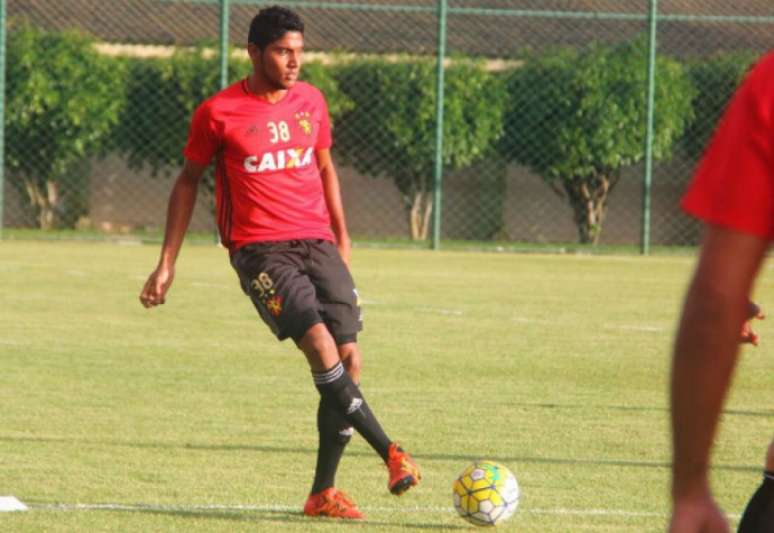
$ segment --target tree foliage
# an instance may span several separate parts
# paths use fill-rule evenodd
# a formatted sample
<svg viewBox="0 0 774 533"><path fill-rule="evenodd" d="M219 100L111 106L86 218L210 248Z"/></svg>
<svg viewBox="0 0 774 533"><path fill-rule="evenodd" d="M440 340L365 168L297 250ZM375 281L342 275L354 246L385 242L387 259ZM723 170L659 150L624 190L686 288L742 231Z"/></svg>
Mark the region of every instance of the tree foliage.
<svg viewBox="0 0 774 533"><path fill-rule="evenodd" d="M354 103L352 110L343 115L337 130L337 145L340 153L360 171L372 177L387 177L393 181L403 197L408 213L412 239L427 239L432 203L433 180L436 145L436 78L435 65L432 61L406 60L387 62L380 60L364 60L355 62L341 69L339 76L339 87ZM462 169L487 156L502 130L504 87L501 81L485 70L481 64L470 60L454 60L445 72L444 124L443 131L444 141L442 159L445 170Z"/></svg>
<svg viewBox="0 0 774 533"><path fill-rule="evenodd" d="M170 58L134 58L125 60L128 64L130 72L127 91L127 103L114 139L115 146L126 158L131 168L139 169L148 165L154 174L176 170L183 162L182 150L187 140L192 113L200 103L220 89L220 58L202 46L191 50L177 50ZM231 81L249 73L249 61L231 58L228 65L228 76Z"/></svg>
<svg viewBox="0 0 774 533"><path fill-rule="evenodd" d="M684 138L684 145L689 156L696 158L701 156L729 100L757 57L757 52L736 52L720 55L712 58L690 63L688 67L688 72L697 91L693 100L694 120L687 129Z"/></svg>
<svg viewBox="0 0 774 533"><path fill-rule="evenodd" d="M508 81L509 94L505 136L500 146L506 156L528 167L538 174L572 206L581 243L598 243L609 196L620 178L621 169L642 161L645 155L647 66L648 57L646 40L639 39L617 46L592 45L584 51L560 50L531 60L513 72ZM657 56L656 114L653 147L654 159L659 160L670 155L673 146L692 118L693 86L681 63L664 56Z"/></svg>
<svg viewBox="0 0 774 533"><path fill-rule="evenodd" d="M112 127L118 122L124 99L124 70L120 64L96 52L90 39L75 32L52 33L24 25L10 31L8 49L5 126L6 130L6 163L11 183L29 198L29 207L42 229L49 229L57 225L71 225L86 208L88 160L99 152Z"/></svg>
<svg viewBox="0 0 774 533"><path fill-rule="evenodd" d="M324 95L327 103L330 116L335 125L336 119L346 112L351 110L354 106L354 102L340 89L336 79L335 71L335 67L318 62L303 63L300 75L300 79L311 84L320 90Z"/></svg>

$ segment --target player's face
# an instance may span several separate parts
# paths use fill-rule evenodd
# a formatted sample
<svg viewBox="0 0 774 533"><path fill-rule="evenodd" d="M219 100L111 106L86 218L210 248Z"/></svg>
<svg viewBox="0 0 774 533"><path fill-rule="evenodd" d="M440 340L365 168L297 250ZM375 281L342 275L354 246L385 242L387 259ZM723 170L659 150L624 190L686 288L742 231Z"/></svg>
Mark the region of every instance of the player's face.
<svg viewBox="0 0 774 533"><path fill-rule="evenodd" d="M303 33L295 32L286 32L284 36L268 45L260 54L260 61L255 66L260 69L260 73L267 83L278 90L288 89L294 85L298 77L303 59L304 47Z"/></svg>

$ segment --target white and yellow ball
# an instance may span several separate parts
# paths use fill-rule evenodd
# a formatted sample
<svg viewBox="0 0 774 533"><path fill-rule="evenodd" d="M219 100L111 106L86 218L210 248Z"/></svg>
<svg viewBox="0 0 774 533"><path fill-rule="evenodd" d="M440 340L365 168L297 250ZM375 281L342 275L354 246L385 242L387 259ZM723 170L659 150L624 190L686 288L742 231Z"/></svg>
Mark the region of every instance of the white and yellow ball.
<svg viewBox="0 0 774 533"><path fill-rule="evenodd" d="M477 526L493 526L510 518L517 509L519 500L519 488L516 478L508 468L495 462L483 460L469 465L453 483L453 499L455 508L462 518Z"/></svg>

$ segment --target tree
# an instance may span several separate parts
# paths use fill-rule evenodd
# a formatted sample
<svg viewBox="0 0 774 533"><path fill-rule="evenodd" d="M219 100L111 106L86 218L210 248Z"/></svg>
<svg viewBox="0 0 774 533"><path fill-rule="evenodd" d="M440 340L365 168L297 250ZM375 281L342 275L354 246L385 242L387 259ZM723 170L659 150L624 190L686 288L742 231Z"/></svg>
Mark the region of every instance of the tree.
<svg viewBox="0 0 774 533"><path fill-rule="evenodd" d="M339 71L339 87L355 104L352 110L343 114L337 129L337 151L359 171L374 177L387 177L393 180L404 200L408 215L411 238L415 240L426 239L433 205L433 175L436 146L436 82L435 65L432 61L403 59L399 61L365 60L354 62ZM504 87L501 81L476 62L461 59L452 61L445 74L444 123L443 131L444 141L442 159L445 170L455 170L467 167L491 154L491 148L502 133Z"/></svg>
<svg viewBox="0 0 774 533"><path fill-rule="evenodd" d="M72 223L77 214L71 210L85 210L83 195L88 171L88 160L99 152L112 127L117 123L124 101L124 70L112 60L97 53L88 37L73 32L51 33L24 25L13 30L9 35L5 119L7 149L6 162L11 183L29 199L30 209L41 229L49 229L65 221Z"/></svg>
<svg viewBox="0 0 774 533"><path fill-rule="evenodd" d="M647 70L648 52L645 38L615 46L593 45L584 51L562 50L531 60L513 72L508 81L509 97L505 132L501 148L506 156L538 173L572 208L581 243L598 243L610 194L619 180L622 169L642 161L645 155ZM652 156L657 160L665 158L692 118L691 100L694 94L692 83L680 63L664 56L657 56L656 114Z"/></svg>
<svg viewBox="0 0 774 533"><path fill-rule="evenodd" d="M689 156L698 159L703 152L729 100L755 60L758 55L754 52L735 52L717 56L709 59L697 60L690 63L688 67L688 72L697 90L692 103L695 118L687 129L684 138L684 145Z"/></svg>

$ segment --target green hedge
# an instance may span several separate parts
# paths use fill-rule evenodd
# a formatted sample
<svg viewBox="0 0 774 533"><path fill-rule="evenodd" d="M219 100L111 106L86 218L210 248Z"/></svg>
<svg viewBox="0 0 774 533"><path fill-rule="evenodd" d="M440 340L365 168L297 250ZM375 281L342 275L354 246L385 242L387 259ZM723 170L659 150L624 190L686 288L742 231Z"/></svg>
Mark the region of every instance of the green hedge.
<svg viewBox="0 0 774 533"><path fill-rule="evenodd" d="M551 51L525 59L521 65L505 73L491 73L483 63L464 58L452 58L445 73L443 166L446 174L468 168L465 179L474 179L481 194L467 202L465 215L481 221L470 234L474 238L491 238L501 229L506 161L528 166L569 198L575 212L581 240L597 240L607 195L596 198L602 209L595 220L578 207L587 198L573 199L574 192L590 186L611 190L621 169L643 159L646 68L647 52L643 38L616 47L592 45L583 50ZM42 227L71 226L86 210L88 161L110 150L122 154L132 168L149 168L153 174L174 172L179 167L193 109L219 88L219 57L209 49L179 50L167 59L114 58L96 53L91 40L73 33L50 33L24 26L11 29L8 44L8 83L6 89L6 165L11 183L30 199L31 212ZM414 58L368 59L345 62L333 57L333 66L315 62L306 63L301 76L325 92L335 129L337 157L367 175L392 180L405 201L413 238L426 238L431 209L435 151L435 60ZM715 57L684 64L664 56L658 56L657 108L654 153L657 159L668 157L680 139L689 155L698 158L725 104L756 54L749 53ZM230 56L228 77L232 82L250 73L250 61Z"/></svg>
<svg viewBox="0 0 774 533"><path fill-rule="evenodd" d="M200 103L220 89L220 58L208 49L201 47L193 50L179 50L167 59L124 59L128 66L129 78L126 103L119 126L115 130L114 145L127 159L132 168L141 168L147 164L156 175L159 171L174 172L183 162L182 151L187 139L192 113ZM310 63L303 68L303 78L314 84L326 93L332 116L339 114L351 106L338 89L327 69L318 64ZM251 66L248 58L238 59L231 53L228 65L228 81L232 83L247 76L250 72Z"/></svg>
<svg viewBox="0 0 774 533"><path fill-rule="evenodd" d="M705 60L691 62L688 66L688 72L696 89L696 93L693 100L694 120L689 126L684 137L686 151L691 157L698 158L703 152L728 101L758 55L751 52L739 52L721 55Z"/></svg>
<svg viewBox="0 0 774 533"><path fill-rule="evenodd" d="M337 153L361 172L372 177L386 177L393 180L406 205L412 239L426 239L431 210L436 142L436 69L434 61L403 58L390 62L374 59L354 62L340 69L338 75L339 87L354 103L354 107L342 116L337 133ZM453 171L470 166L493 152L494 143L501 136L503 107L506 96L505 88L500 79L485 70L481 63L457 58L445 71L443 164L446 171Z"/></svg>
<svg viewBox="0 0 774 533"><path fill-rule="evenodd" d="M510 96L507 117L507 133L500 148L507 157L532 169L559 193L572 208L581 243L598 242L610 194L619 180L622 169L640 162L645 156L646 123L647 47L644 38L615 46L594 45L582 51L563 50L538 57L513 72L508 82ZM653 153L655 159L667 158L693 116L691 103L695 90L681 63L664 56L657 56L658 82L655 98L658 114L655 121Z"/></svg>

